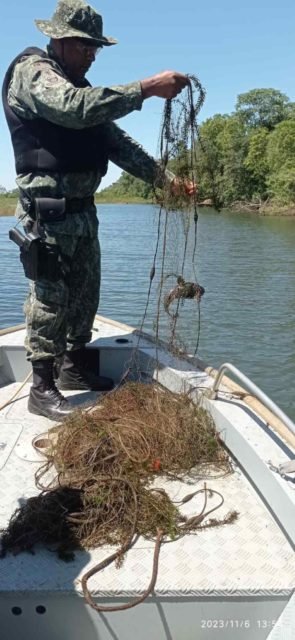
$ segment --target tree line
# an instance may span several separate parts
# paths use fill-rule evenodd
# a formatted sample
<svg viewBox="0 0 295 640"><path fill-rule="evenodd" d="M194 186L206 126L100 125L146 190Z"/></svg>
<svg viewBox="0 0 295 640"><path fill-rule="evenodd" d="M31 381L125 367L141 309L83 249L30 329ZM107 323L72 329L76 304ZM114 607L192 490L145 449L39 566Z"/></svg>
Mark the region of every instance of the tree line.
<svg viewBox="0 0 295 640"><path fill-rule="evenodd" d="M281 91L274 89L253 89L248 92L238 95L234 112L230 114L217 114L203 122L198 128L199 135L196 141L196 169L200 201L211 199L221 207L247 204L257 208L268 203L278 206L291 206L295 204L295 104ZM118 181L97 194L97 200L119 202L125 201L144 202L151 202L154 198L153 188L149 185L125 172L124 171ZM188 151L179 147L179 156L170 162L169 167L177 173L181 164L181 156ZM17 198L17 189L9 191L0 186L0 198Z"/></svg>
<svg viewBox="0 0 295 640"><path fill-rule="evenodd" d="M254 89L238 96L234 112L230 114L217 114L203 122L199 127L199 136L196 142L196 165L200 199L213 198L223 208L237 203L251 203L259 205L269 202L279 205L293 205L295 201L295 104L281 91L274 89ZM124 172L118 181L103 191L99 195L117 199L140 198L144 200L153 200L153 189L141 181ZM177 165L177 158L170 166Z"/></svg>

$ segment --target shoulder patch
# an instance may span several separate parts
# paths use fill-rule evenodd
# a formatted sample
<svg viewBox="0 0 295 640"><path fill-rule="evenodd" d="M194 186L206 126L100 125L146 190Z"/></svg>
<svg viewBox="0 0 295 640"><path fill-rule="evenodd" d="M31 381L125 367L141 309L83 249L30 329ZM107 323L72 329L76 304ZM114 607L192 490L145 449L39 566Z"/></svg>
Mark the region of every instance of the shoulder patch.
<svg viewBox="0 0 295 640"><path fill-rule="evenodd" d="M35 69L45 70L44 69L45 66L44 61L34 61L33 59L32 63Z"/></svg>
<svg viewBox="0 0 295 640"><path fill-rule="evenodd" d="M52 66L47 60L41 60L33 63L33 67L35 71L43 72L41 78L42 82L48 86L51 86L63 83L64 79Z"/></svg>
<svg viewBox="0 0 295 640"><path fill-rule="evenodd" d="M50 86L60 84L64 82L64 78L50 69L49 69L45 71L44 70L43 78L45 83Z"/></svg>

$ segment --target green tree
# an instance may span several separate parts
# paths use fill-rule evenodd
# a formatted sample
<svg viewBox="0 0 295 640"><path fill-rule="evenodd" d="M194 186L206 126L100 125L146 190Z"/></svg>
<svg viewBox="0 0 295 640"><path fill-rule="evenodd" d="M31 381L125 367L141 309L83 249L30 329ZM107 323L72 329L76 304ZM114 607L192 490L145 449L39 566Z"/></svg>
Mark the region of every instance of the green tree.
<svg viewBox="0 0 295 640"><path fill-rule="evenodd" d="M197 145L197 175L199 190L199 195L200 199L210 197L216 200L220 203L223 203L222 181L223 169L223 165L222 146L219 138L230 116L217 114L206 120L200 127L200 140Z"/></svg>
<svg viewBox="0 0 295 640"><path fill-rule="evenodd" d="M18 198L19 196L19 191L17 188L6 192L6 197L11 198Z"/></svg>
<svg viewBox="0 0 295 640"><path fill-rule="evenodd" d="M290 118L295 118L295 102L289 102L289 104L287 106L287 117Z"/></svg>
<svg viewBox="0 0 295 640"><path fill-rule="evenodd" d="M245 167L248 169L252 176L253 182L253 191L252 195L264 199L267 194L267 179L269 170L269 166L267 156L267 149L270 133L266 128L261 128L254 131L249 138L248 152L245 161Z"/></svg>
<svg viewBox="0 0 295 640"><path fill-rule="evenodd" d="M220 181L220 188L222 189L224 205L227 205L237 200L247 200L251 199L253 189L252 187L251 174L245 165L245 161L248 150L248 140L244 125L238 116L234 115L227 119L227 122L218 137L218 143L220 146L222 158L223 172Z"/></svg>
<svg viewBox="0 0 295 640"><path fill-rule="evenodd" d="M295 202L295 167L285 165L281 168L279 172L271 174L269 178L269 188L273 199L283 205L294 204Z"/></svg>
<svg viewBox="0 0 295 640"><path fill-rule="evenodd" d="M267 154L269 166L271 172L279 172L282 166L286 164L295 167L295 120L289 119L278 124L270 136L267 148Z"/></svg>
<svg viewBox="0 0 295 640"><path fill-rule="evenodd" d="M270 171L268 182L272 197L284 204L295 203L295 119L289 119L280 123L270 135L267 150L267 154Z"/></svg>
<svg viewBox="0 0 295 640"><path fill-rule="evenodd" d="M238 95L236 106L236 111L244 123L249 127L264 127L271 130L280 122L286 118L288 113L289 98L284 94L278 90L270 88L271 89L254 89L242 94Z"/></svg>
<svg viewBox="0 0 295 640"><path fill-rule="evenodd" d="M116 201L121 199L123 201L129 198L141 198L147 200L152 199L153 195L153 191L152 186L143 181L139 179L134 177L127 172L123 172L118 181L117 181L105 189L98 194L103 197L107 196L111 200L113 197Z"/></svg>
<svg viewBox="0 0 295 640"><path fill-rule="evenodd" d="M294 202L295 142L295 103L289 101L287 96L275 89L254 89L238 96L236 113L229 115L216 115L206 120L199 128L200 136L196 143L196 165L200 199L213 198L215 204L223 207L240 200L249 201L258 198L262 200L269 196L282 204ZM99 194L110 201L153 200L153 190L150 185L123 172L118 181ZM169 162L169 168L178 175L187 175L189 149L183 141L175 140L173 160Z"/></svg>

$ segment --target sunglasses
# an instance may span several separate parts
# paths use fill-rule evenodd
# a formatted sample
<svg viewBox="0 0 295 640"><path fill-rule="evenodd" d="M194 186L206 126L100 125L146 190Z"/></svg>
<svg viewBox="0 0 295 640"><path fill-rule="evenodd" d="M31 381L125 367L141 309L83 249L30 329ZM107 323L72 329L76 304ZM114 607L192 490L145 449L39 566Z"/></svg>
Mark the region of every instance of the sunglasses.
<svg viewBox="0 0 295 640"><path fill-rule="evenodd" d="M94 55L95 57L99 54L103 47L102 46L100 47L95 44L87 44L87 40L82 38L75 38L75 44L77 49L85 56L90 56Z"/></svg>

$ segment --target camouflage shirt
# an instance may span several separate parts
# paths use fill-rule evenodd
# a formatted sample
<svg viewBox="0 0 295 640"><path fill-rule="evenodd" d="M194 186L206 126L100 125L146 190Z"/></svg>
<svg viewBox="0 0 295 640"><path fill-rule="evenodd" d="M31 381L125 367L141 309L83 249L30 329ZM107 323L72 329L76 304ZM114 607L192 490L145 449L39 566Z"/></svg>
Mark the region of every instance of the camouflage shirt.
<svg viewBox="0 0 295 640"><path fill-rule="evenodd" d="M141 146L112 121L141 108L143 100L139 82L105 88L99 87L78 88L74 86L57 60L49 45L47 48L48 58L32 55L18 62L15 67L8 91L8 103L16 114L24 119L44 118L58 125L79 129L103 123L110 151L109 159L125 171L152 184L156 180L158 185L162 187L163 177L159 176L159 164ZM36 172L18 175L16 180L18 187L30 197L58 197L81 198L93 195L101 182L101 176L98 170L88 170L80 173ZM174 175L167 171L165 179L171 180ZM22 214L22 210L18 206L18 214Z"/></svg>

